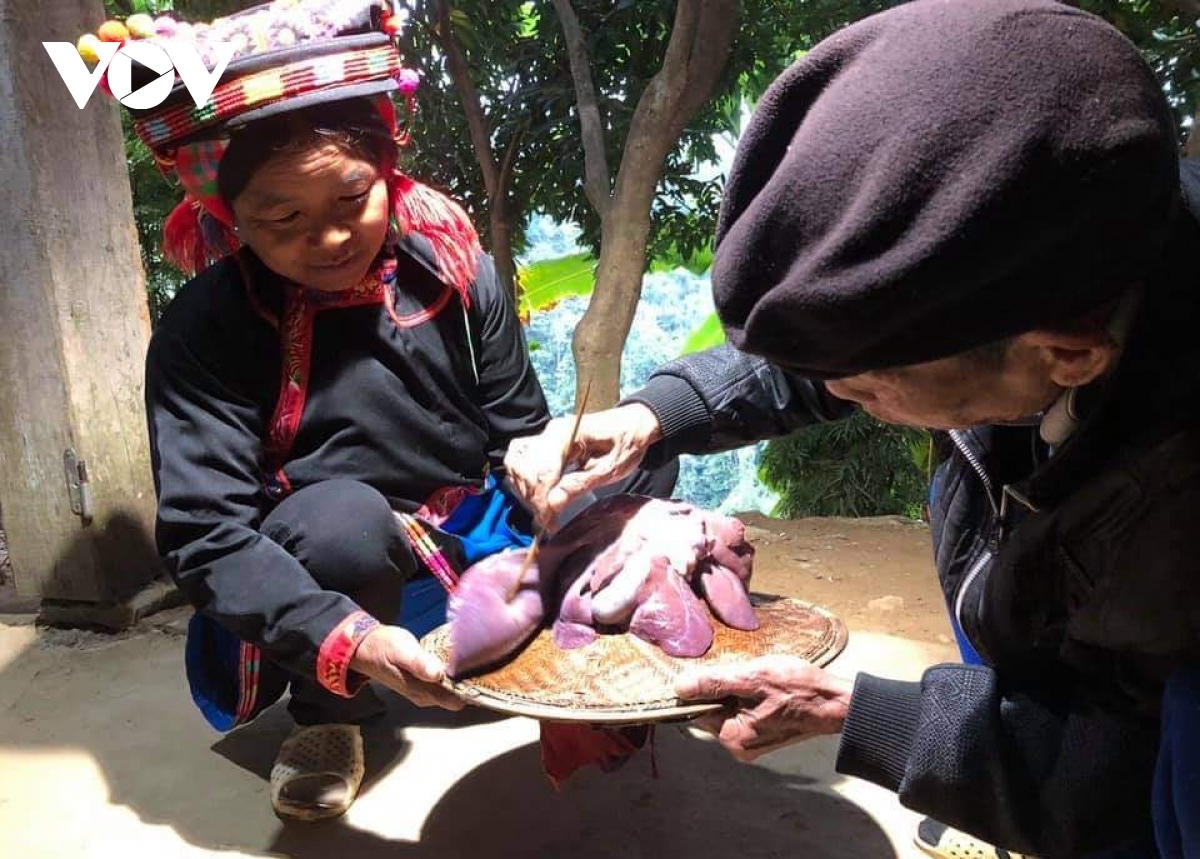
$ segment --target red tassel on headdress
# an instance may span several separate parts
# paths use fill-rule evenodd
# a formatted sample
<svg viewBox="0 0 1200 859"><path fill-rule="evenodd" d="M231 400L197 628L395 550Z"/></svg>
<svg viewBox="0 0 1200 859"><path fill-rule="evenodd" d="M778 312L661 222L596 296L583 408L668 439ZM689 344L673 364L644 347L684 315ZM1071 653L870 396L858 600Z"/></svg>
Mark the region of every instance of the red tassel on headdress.
<svg viewBox="0 0 1200 859"><path fill-rule="evenodd" d="M186 198L172 211L164 223L163 234L163 249L165 258L183 272L190 275L198 272L200 261L206 256L199 220L200 204L192 198Z"/></svg>
<svg viewBox="0 0 1200 859"><path fill-rule="evenodd" d="M172 211L164 223L163 234L163 252L167 260L186 274L194 275L236 250L239 243L228 227L206 213L199 202L191 196L185 196L184 200Z"/></svg>
<svg viewBox="0 0 1200 859"><path fill-rule="evenodd" d="M417 233L430 241L441 278L456 291L465 303L469 302L469 286L475 279L482 250L477 232L464 211L449 198L397 171L392 182L393 212L402 233Z"/></svg>

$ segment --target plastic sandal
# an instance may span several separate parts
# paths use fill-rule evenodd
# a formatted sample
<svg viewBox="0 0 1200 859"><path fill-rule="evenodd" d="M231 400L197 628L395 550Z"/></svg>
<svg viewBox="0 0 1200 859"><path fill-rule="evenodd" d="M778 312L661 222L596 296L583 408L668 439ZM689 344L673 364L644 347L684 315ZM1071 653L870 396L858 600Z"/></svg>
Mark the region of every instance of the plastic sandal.
<svg viewBox="0 0 1200 859"><path fill-rule="evenodd" d="M935 859L1034 859L1005 849L997 847L930 818L925 818L919 823L914 839L916 846Z"/></svg>
<svg viewBox="0 0 1200 859"><path fill-rule="evenodd" d="M297 726L281 746L270 776L271 801L276 814L282 818L306 821L322 820L342 815L350 808L358 793L365 771L362 735L358 725L327 724L310 726Z"/></svg>

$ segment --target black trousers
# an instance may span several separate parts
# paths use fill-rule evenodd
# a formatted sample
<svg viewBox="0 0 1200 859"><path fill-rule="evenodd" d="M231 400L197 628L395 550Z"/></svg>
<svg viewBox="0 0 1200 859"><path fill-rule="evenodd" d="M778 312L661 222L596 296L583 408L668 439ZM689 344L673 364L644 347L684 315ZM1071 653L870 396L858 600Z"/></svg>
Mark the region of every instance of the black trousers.
<svg viewBox="0 0 1200 859"><path fill-rule="evenodd" d="M345 594L378 619L391 624L399 614L403 586L409 579L426 572L417 560L385 497L371 486L351 480L330 480L301 489L281 502L264 521L259 531L294 556L322 588ZM291 678L289 712L300 725L336 723L361 724L383 715L385 707L369 686L349 700L330 693L312 678L295 675ZM677 460L652 471L638 471L622 482L595 493L602 497L624 491L668 499L673 491L679 473Z"/></svg>

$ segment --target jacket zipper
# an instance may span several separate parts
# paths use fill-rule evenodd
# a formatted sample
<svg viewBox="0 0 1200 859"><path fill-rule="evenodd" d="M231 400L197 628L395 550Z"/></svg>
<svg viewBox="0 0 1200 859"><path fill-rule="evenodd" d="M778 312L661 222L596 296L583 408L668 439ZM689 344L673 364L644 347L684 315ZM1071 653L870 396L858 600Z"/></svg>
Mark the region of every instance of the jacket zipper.
<svg viewBox="0 0 1200 859"><path fill-rule="evenodd" d="M978 558L965 575L956 592L954 606L954 615L965 637L967 635L963 612L966 595L971 585L993 558L993 553L990 548L984 550L983 554ZM978 645L972 641L973 646L979 651Z"/></svg>
<svg viewBox="0 0 1200 859"><path fill-rule="evenodd" d="M1000 513L995 496L994 486L982 463L967 441L964 431L959 430L950 430L949 435L958 450L964 457L980 479L983 484L994 515L999 518Z"/></svg>
<svg viewBox="0 0 1200 859"><path fill-rule="evenodd" d="M995 498L994 485L980 459L971 448L964 433L959 430L950 430L949 435L958 450L974 471L983 485L995 517L996 523L982 553L971 566L955 591L953 611L954 616L965 637L970 641L964 622L963 612L966 596L969 588L983 571L994 556L995 541L1001 514ZM979 650L978 644L972 641L972 646Z"/></svg>

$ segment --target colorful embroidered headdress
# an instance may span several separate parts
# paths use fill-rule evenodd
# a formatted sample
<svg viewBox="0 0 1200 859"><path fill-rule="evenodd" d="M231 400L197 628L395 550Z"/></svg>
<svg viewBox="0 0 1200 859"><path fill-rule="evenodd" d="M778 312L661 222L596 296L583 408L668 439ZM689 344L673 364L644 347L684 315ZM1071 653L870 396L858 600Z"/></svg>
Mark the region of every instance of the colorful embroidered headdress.
<svg viewBox="0 0 1200 859"><path fill-rule="evenodd" d="M401 130L392 96L397 93L403 98L411 120L419 75L402 65L396 39L408 14L383 0L277 0L207 23L186 23L167 16L133 15L124 22L108 21L96 33L81 37L77 46L85 62L97 60L97 42L185 42L194 48L210 71L218 66L216 44L233 45L233 56L208 100L199 108L180 79L160 106L144 111L132 110L135 131L152 151L163 174L177 176L187 195L164 225L164 255L184 271L194 273L239 248L231 208L217 190L217 173L232 131L267 116L349 98L370 97L399 147L408 143L407 130ZM477 234L462 209L445 197L396 170L389 182L396 231L421 234L430 242L444 281L463 296L474 275L480 250ZM135 90L159 76L157 72L134 63L131 82ZM99 85L111 93L105 76Z"/></svg>

